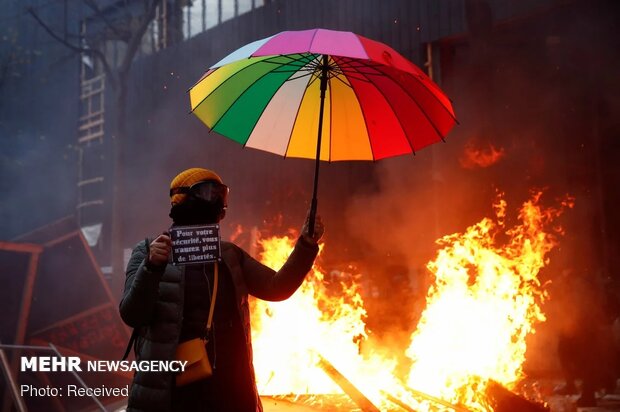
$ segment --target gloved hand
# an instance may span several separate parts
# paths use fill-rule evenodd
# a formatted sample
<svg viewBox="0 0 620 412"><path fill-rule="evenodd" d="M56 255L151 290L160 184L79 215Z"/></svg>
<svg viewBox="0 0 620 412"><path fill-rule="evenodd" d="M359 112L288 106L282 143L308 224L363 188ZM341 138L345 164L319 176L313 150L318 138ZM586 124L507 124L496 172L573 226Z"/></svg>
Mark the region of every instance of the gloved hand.
<svg viewBox="0 0 620 412"><path fill-rule="evenodd" d="M309 231L309 211L305 222L302 228L301 235L308 243L315 244L320 240L324 233L324 226L322 221L320 215L316 216L314 224L314 232L312 236L310 236Z"/></svg>
<svg viewBox="0 0 620 412"><path fill-rule="evenodd" d="M162 270L168 263L172 245L170 237L168 233L164 233L160 235L150 243L146 263L147 268L151 270Z"/></svg>

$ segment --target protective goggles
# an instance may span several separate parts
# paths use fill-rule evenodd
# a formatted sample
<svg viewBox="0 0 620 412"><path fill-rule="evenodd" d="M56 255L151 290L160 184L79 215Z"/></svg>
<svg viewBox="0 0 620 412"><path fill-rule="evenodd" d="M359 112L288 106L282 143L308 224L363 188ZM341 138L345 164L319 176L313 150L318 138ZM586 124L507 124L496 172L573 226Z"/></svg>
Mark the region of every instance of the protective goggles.
<svg viewBox="0 0 620 412"><path fill-rule="evenodd" d="M170 197L176 194L189 194L193 196L204 200L208 202L213 202L219 199L223 200L223 205L227 207L227 197L230 189L225 185L213 180L209 180L207 181L200 181L190 186L184 186L170 189Z"/></svg>

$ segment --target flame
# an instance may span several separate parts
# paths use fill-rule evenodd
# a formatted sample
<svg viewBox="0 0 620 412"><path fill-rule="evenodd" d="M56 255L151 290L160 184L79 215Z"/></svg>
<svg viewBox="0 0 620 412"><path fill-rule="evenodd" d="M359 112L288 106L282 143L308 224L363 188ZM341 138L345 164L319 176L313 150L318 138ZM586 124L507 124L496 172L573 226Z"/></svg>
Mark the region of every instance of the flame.
<svg viewBox="0 0 620 412"><path fill-rule="evenodd" d="M476 147L476 145L470 141L465 146L463 154L460 158L459 161L462 167L467 169L484 168L488 167L498 162L505 154L504 148L497 149L490 143L485 147Z"/></svg>
<svg viewBox="0 0 620 412"><path fill-rule="evenodd" d="M489 406L484 398L484 389L490 378L512 389L523 376L522 366L525 359L527 335L535 333L535 324L546 320L540 306L548 297L538 278L538 273L548 262L547 255L557 243L556 233L561 232L559 228L550 228L552 221L561 214L565 206L572 207L572 199L564 200L562 207L545 209L538 203L542 193L538 192L521 207L518 217L520 223L507 231L504 226L506 203L501 197L495 204L496 219L485 218L462 233L445 236L436 242L442 247L434 261L428 263L427 267L435 277L435 282L428 291L427 304L407 352L413 362L408 381L409 386L452 402L466 405L470 410L488 410Z"/></svg>
<svg viewBox="0 0 620 412"><path fill-rule="evenodd" d="M536 193L520 209L516 226L506 229L506 203L500 195L494 205L495 217L483 219L463 232L445 236L437 241L440 248L435 259L426 265L436 280L427 293L426 306L405 354L412 361L409 373L398 377L396 355L390 347L376 347L360 352L360 343L368 338L364 322L366 313L358 282L329 283L321 268L316 265L298 291L285 302L252 301L252 332L257 383L260 394L334 394L343 392L318 365L321 356L327 359L381 410L397 409L393 400L404 402L416 410L445 409L446 402L475 411L493 410L485 396L485 385L492 379L512 390L522 377L526 350L526 336L535 333L535 325L546 320L540 306L548 297L537 273L548 263L548 254L556 244L561 229L552 224L566 207L572 207L572 199L567 198L559 208L545 208L540 205L541 193ZM294 247L294 236L265 238L259 242L263 250L259 260L273 268L280 268Z"/></svg>
<svg viewBox="0 0 620 412"><path fill-rule="evenodd" d="M359 343L367 337L364 320L366 316L358 282L328 283L321 268L315 264L310 274L292 297L282 302L270 302L253 299L251 304L252 318L252 335L257 386L262 395L295 394L341 394L342 390L330 379L319 365L321 357L327 359L365 394L379 405L382 401L380 380L395 381L390 371L395 367L395 362L375 354L361 356ZM263 249L260 260L269 267L280 268L294 247L294 236L264 238L259 242Z"/></svg>
<svg viewBox="0 0 620 412"><path fill-rule="evenodd" d="M292 297L282 302L269 302L258 300L252 300L252 331L255 369L258 388L261 394L318 393L334 393L333 384L325 374L313 366L316 362L313 351L320 339L326 338L324 334L330 327L329 322L323 322L324 317L315 297L323 279L323 274L314 268L311 274ZM281 267L294 247L293 237L280 237L274 237L258 241L263 249L260 260L266 265L275 269ZM355 352L357 348L349 347L345 350ZM307 370L301 374L297 366ZM348 307L352 311L364 309Z"/></svg>

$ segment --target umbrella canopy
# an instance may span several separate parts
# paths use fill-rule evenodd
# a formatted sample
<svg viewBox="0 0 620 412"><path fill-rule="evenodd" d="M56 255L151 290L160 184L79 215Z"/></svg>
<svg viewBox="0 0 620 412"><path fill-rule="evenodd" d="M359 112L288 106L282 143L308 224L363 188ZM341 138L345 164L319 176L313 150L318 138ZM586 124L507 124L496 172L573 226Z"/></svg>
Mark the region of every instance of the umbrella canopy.
<svg viewBox="0 0 620 412"><path fill-rule="evenodd" d="M207 72L190 90L191 109L210 129L243 145L289 157L316 159L318 139L321 135L320 160L332 161L353 160L376 160L392 156L413 153L426 146L443 139L456 122L450 100L419 68L388 46L353 33L319 29L300 31L286 31L249 44L235 51L210 68ZM324 70L327 75L324 108L320 108L321 76ZM324 118L324 125L319 135L320 118Z"/></svg>
<svg viewBox="0 0 620 412"><path fill-rule="evenodd" d="M310 158L316 160L313 193L309 222L310 234L313 233L317 202L319 161L372 160L412 153L444 138L456 121L450 101L439 88L419 68L388 46L353 33L321 29L300 31L286 31L249 44L235 51L210 68L189 92L192 112L211 129L246 146L289 157Z"/></svg>

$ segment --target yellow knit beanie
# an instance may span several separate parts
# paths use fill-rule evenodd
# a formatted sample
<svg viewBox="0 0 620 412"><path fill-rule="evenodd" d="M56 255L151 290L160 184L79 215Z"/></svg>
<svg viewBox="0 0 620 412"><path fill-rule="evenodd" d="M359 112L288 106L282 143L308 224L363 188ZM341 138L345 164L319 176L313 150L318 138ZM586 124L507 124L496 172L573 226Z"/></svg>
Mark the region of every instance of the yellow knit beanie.
<svg viewBox="0 0 620 412"><path fill-rule="evenodd" d="M216 181L223 185L222 179L214 172L210 170L202 168L190 168L178 174L172 181L170 185L170 189L173 189L181 187L188 187L200 181ZM172 205L182 203L186 198L187 194L181 193L177 193L171 196L171 201Z"/></svg>

